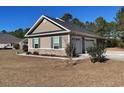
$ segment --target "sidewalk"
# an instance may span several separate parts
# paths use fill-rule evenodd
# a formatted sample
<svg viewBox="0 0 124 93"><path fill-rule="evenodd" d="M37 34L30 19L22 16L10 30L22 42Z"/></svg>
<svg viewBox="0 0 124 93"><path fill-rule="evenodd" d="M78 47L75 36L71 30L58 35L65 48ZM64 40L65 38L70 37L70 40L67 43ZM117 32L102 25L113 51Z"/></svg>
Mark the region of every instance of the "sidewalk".
<svg viewBox="0 0 124 93"><path fill-rule="evenodd" d="M42 58L57 59L64 60L68 60L70 58L63 57L59 57L47 56L34 55L27 55L25 53L21 54L16 54L20 56L35 57ZM84 59L89 58L88 54L82 54L78 57L72 58L72 60L80 60Z"/></svg>

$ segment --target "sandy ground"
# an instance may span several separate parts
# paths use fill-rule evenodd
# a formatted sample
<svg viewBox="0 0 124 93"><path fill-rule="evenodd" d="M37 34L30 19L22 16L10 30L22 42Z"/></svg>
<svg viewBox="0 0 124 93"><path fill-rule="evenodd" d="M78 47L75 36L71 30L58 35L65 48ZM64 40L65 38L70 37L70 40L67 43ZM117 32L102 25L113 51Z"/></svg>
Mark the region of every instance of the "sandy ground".
<svg viewBox="0 0 124 93"><path fill-rule="evenodd" d="M6 50L0 50L0 86L12 86L10 87L17 86L28 86L39 87L37 86L43 87L47 87L49 86L54 87L52 86L59 87L67 87L71 86L75 87L80 86L80 87L85 86L83 87L90 86L124 86L124 62L120 61L109 60L105 63L91 63L89 59L81 60L83 61L78 61L78 64L76 65L67 65L67 63L61 60L45 59L41 58L25 57L15 55L15 53L14 51Z"/></svg>

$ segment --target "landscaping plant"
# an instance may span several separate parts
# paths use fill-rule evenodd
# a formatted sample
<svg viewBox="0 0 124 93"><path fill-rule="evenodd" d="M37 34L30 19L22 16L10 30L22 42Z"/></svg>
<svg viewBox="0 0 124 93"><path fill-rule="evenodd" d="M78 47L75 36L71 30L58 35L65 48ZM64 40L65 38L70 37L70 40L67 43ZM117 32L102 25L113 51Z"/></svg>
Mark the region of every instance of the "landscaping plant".
<svg viewBox="0 0 124 93"><path fill-rule="evenodd" d="M77 56L76 51L76 49L74 45L72 44L67 44L66 49L65 47L65 51L68 58L69 56L70 61L66 63L68 63L71 62L72 64L72 57L76 57Z"/></svg>
<svg viewBox="0 0 124 93"><path fill-rule="evenodd" d="M69 57L75 57L76 55L76 50L74 45L72 44L67 44L66 49L65 47L66 55Z"/></svg>
<svg viewBox="0 0 124 93"><path fill-rule="evenodd" d="M35 51L34 50L33 55L39 55L39 52Z"/></svg>
<svg viewBox="0 0 124 93"><path fill-rule="evenodd" d="M93 44L95 45L92 47L87 48L87 52L91 57L91 62L95 63L96 62L104 62L105 60L105 55L104 55L106 51L105 50L105 45L100 45L102 44L97 45Z"/></svg>
<svg viewBox="0 0 124 93"><path fill-rule="evenodd" d="M26 52L27 55L31 55L33 53L31 52Z"/></svg>
<svg viewBox="0 0 124 93"><path fill-rule="evenodd" d="M24 52L28 52L28 46L27 45L23 45L23 50Z"/></svg>
<svg viewBox="0 0 124 93"><path fill-rule="evenodd" d="M14 44L14 48L17 50L21 49L20 48L20 45L18 44Z"/></svg>

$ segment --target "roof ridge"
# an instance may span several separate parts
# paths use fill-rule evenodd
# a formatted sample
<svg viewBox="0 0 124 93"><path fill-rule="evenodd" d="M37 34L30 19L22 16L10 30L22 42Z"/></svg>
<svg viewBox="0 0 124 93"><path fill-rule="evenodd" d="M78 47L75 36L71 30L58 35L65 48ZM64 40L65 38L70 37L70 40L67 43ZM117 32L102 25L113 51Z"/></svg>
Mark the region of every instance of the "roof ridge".
<svg viewBox="0 0 124 93"><path fill-rule="evenodd" d="M95 35L93 36L98 35L96 33L92 32L82 28L82 27L71 22L63 21L60 20L46 15L42 15L32 27L26 34L25 36L29 34L30 30L31 32L35 26L36 24L37 26L37 23L41 21L41 19L45 18L54 23L61 27L70 32L71 31L79 32L86 33L90 35Z"/></svg>

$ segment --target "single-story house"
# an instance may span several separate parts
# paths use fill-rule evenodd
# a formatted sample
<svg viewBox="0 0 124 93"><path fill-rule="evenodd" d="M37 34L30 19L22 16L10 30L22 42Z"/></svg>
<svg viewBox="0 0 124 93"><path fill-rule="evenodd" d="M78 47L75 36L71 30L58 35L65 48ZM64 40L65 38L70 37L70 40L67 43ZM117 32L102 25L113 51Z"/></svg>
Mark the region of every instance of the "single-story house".
<svg viewBox="0 0 124 93"><path fill-rule="evenodd" d="M16 37L6 33L2 33L1 31L0 36L0 49L4 49L2 48L7 49L12 49L14 44L18 44L20 40L21 39L17 38Z"/></svg>
<svg viewBox="0 0 124 93"><path fill-rule="evenodd" d="M94 46L92 45L95 43L100 43L104 38L97 35L91 32L87 31L83 31L82 28L69 22L65 22L64 20L58 18L54 18L42 15L37 21L26 34L25 37L29 38L28 39L28 51L32 52L36 51L40 53L38 54L42 54L55 55L64 56L66 55L65 51L66 45L70 43L71 42L75 45L76 51L77 54L81 54L86 52L88 47Z"/></svg>

